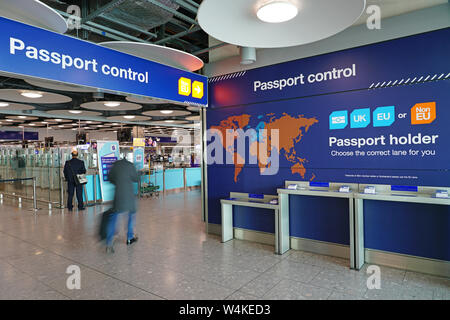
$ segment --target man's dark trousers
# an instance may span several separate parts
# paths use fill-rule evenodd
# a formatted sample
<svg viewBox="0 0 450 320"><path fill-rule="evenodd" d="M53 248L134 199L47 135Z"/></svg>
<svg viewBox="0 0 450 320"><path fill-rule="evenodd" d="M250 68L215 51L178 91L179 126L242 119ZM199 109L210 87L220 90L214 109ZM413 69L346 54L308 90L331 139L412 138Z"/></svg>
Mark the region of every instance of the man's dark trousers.
<svg viewBox="0 0 450 320"><path fill-rule="evenodd" d="M76 193L78 204L78 209L82 209L83 207L83 190L82 185L78 185L73 182L69 181L68 184L68 201L67 206L69 210L73 210L73 205L72 203L75 189L76 189Z"/></svg>

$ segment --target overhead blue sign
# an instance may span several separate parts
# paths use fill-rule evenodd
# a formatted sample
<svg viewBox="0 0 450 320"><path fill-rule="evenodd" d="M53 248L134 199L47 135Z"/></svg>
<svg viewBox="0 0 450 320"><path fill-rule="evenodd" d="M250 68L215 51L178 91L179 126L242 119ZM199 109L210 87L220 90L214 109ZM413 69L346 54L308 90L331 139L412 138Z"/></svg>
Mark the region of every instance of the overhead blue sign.
<svg viewBox="0 0 450 320"><path fill-rule="evenodd" d="M18 131L0 131L0 140L38 140L39 135L38 132L30 132L24 131L26 132Z"/></svg>
<svg viewBox="0 0 450 320"><path fill-rule="evenodd" d="M209 78L209 104L211 108L233 106L303 97L315 95L371 88L375 89L399 85L408 85L450 78L448 59L450 52L450 27L440 30L398 39L297 60L230 74ZM344 126L336 123L336 128Z"/></svg>
<svg viewBox="0 0 450 320"><path fill-rule="evenodd" d="M12 20L0 17L0 71L85 86L118 92L146 96L192 104L207 105L207 78L203 76L137 57L68 36L63 35L28 25Z"/></svg>

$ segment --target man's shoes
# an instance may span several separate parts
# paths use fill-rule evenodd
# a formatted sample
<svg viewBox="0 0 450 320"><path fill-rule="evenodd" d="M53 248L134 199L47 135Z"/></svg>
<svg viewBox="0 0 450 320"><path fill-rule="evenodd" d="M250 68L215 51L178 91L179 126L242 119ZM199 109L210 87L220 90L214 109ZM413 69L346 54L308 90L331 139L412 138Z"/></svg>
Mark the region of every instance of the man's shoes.
<svg viewBox="0 0 450 320"><path fill-rule="evenodd" d="M106 253L114 253L115 251L113 246L107 246L106 249Z"/></svg>
<svg viewBox="0 0 450 320"><path fill-rule="evenodd" d="M133 243L138 241L138 237L136 236L131 239L128 239L126 243L128 244L126 245L130 245L133 244Z"/></svg>
<svg viewBox="0 0 450 320"><path fill-rule="evenodd" d="M86 209L85 207L81 207L83 208L78 208L79 211L82 211Z"/></svg>

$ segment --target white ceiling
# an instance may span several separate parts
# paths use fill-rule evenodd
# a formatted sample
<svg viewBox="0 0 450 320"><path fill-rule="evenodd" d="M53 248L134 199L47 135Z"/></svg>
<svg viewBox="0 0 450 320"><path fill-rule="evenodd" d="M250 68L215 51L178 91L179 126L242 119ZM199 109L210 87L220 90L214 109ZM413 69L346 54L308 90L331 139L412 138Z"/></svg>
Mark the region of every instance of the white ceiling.
<svg viewBox="0 0 450 320"><path fill-rule="evenodd" d="M371 5L378 5L381 10L381 15L382 19L400 15L438 5L448 3L448 0L366 0L367 3L366 8ZM366 23L367 19L369 15L364 12L363 15L352 25L357 25L361 24Z"/></svg>
<svg viewBox="0 0 450 320"><path fill-rule="evenodd" d="M380 6L382 19L409 13L415 11L439 5L448 3L448 0L366 0L366 8L371 5L376 5ZM209 63L211 63L235 56L239 55L239 48L234 45L227 45L217 49L211 50L209 56ZM358 20L352 26L360 25L367 22L368 15L365 11ZM212 47L221 43L221 41L209 35L209 46Z"/></svg>

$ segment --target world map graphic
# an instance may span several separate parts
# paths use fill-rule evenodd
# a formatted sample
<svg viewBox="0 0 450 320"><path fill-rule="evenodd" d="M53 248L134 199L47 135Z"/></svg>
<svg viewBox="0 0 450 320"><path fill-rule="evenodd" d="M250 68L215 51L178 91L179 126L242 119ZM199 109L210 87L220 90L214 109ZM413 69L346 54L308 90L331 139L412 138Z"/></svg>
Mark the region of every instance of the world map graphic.
<svg viewBox="0 0 450 320"><path fill-rule="evenodd" d="M209 127L215 129L221 132L222 136L222 145L227 153L231 154L234 165L234 182L238 182L239 175L245 166L243 156L236 151L235 142L240 134L251 128L255 129L254 134L250 139L249 151L250 155L257 158L258 165L261 175L272 166L269 158L274 150L284 157L290 164L290 169L292 174L298 174L304 179L306 171L304 164L308 160L302 157L297 153L296 146L312 126L319 122L315 117L307 118L304 115L292 116L285 113L278 117L273 113L263 115L253 116L245 114L234 116L230 116L220 121L218 125ZM233 135L233 139L226 139L228 130L238 130L239 128L245 131L238 131L236 135ZM276 132L275 129L278 130L278 143L274 142ZM313 173L310 180L314 179Z"/></svg>

